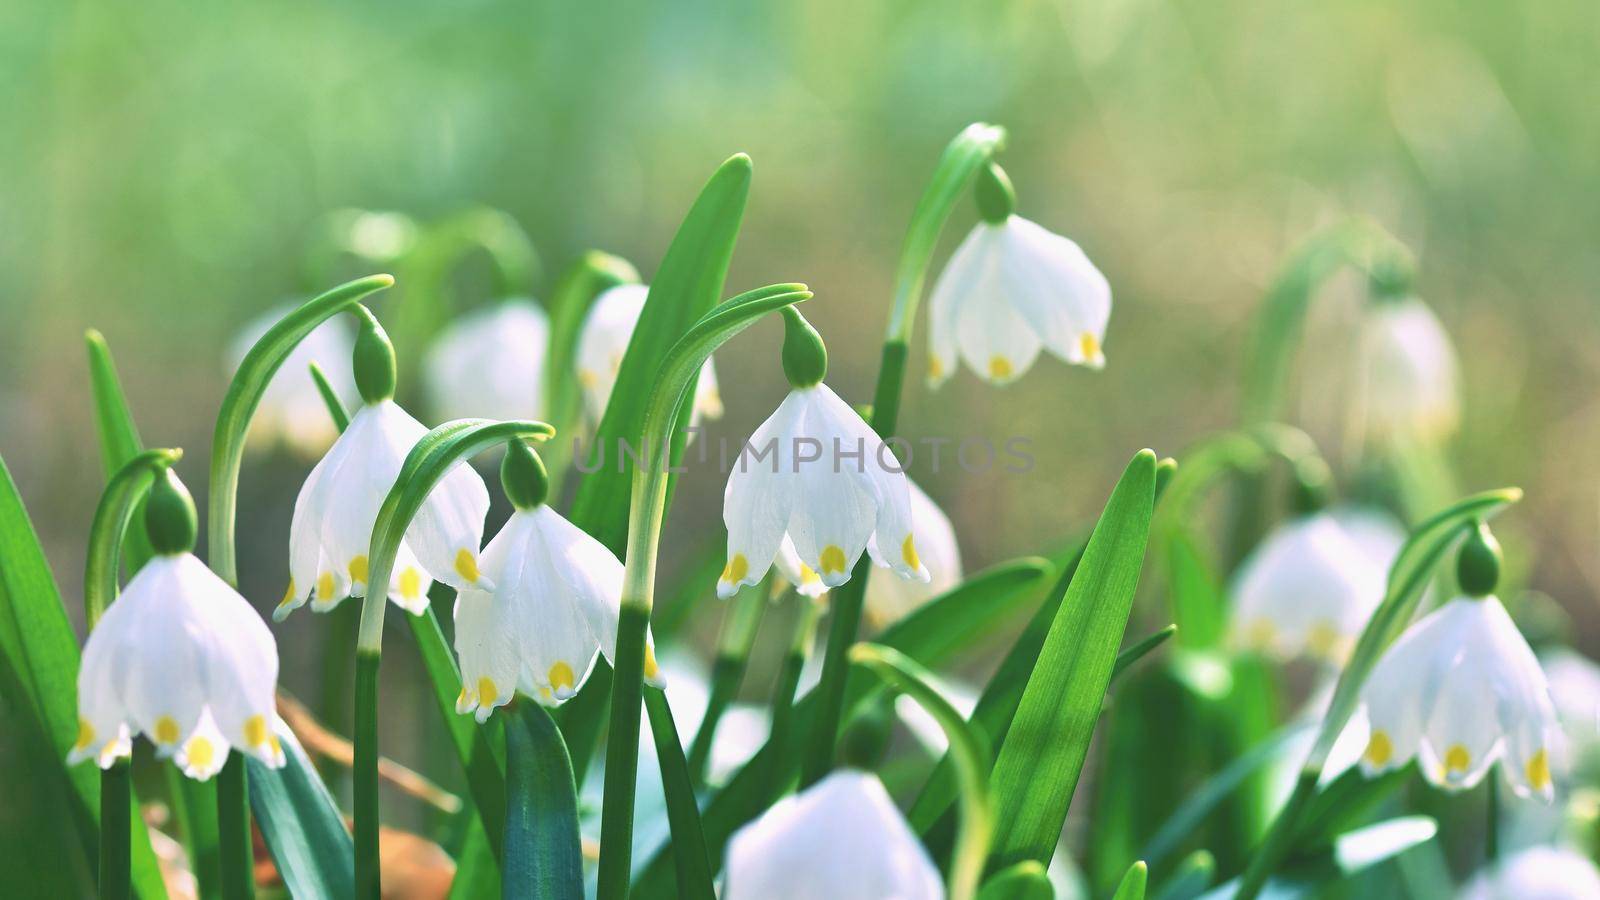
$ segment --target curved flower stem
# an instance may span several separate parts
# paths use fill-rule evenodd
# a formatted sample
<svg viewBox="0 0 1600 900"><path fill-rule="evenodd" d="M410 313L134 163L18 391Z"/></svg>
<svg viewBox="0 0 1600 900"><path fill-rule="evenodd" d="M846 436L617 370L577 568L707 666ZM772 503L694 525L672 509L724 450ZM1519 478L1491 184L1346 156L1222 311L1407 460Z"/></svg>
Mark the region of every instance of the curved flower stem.
<svg viewBox="0 0 1600 900"><path fill-rule="evenodd" d="M910 337L936 241L955 204L980 169L1004 146L1005 129L977 122L967 127L947 146L912 217L896 272L895 295L890 313L874 397L871 424L881 439L887 441L895 437ZM845 584L831 591L831 619L818 696L818 714L802 759L802 787L813 783L831 769L843 703L848 649L856 640L871 561L864 554Z"/></svg>
<svg viewBox="0 0 1600 900"><path fill-rule="evenodd" d="M652 606L658 545L668 487L671 440L704 360L717 348L761 316L808 299L812 295L801 284L779 284L753 290L718 305L690 327L666 355L659 378L647 404L637 446L645 448L648 459L633 472L624 573L615 655L609 735L607 746L597 900L621 900L627 896L631 875L632 836L646 638Z"/></svg>

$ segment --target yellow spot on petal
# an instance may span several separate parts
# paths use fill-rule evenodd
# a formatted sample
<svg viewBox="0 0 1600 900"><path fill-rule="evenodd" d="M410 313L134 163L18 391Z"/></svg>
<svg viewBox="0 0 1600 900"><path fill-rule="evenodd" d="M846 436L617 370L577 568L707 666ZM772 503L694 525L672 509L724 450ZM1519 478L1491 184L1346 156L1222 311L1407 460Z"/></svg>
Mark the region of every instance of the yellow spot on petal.
<svg viewBox="0 0 1600 900"><path fill-rule="evenodd" d="M288 585L282 600L280 602L279 606L285 606L291 603L296 599L297 593L296 588L297 586L293 578L288 581Z"/></svg>
<svg viewBox="0 0 1600 900"><path fill-rule="evenodd" d="M173 744L180 738L180 729L174 719L169 716L160 716L154 724L154 738L157 743L164 744Z"/></svg>
<svg viewBox="0 0 1600 900"><path fill-rule="evenodd" d="M484 706L492 706L498 697L497 688L494 682L489 677L480 677L478 684L479 703Z"/></svg>
<svg viewBox="0 0 1600 900"><path fill-rule="evenodd" d="M348 570L352 581L365 583L368 578L368 558L364 555L357 555L350 560L348 564Z"/></svg>
<svg viewBox="0 0 1600 900"><path fill-rule="evenodd" d="M399 580L399 590L402 597L409 600L415 600L420 596L421 576L415 567L408 567L401 574Z"/></svg>
<svg viewBox="0 0 1600 900"><path fill-rule="evenodd" d="M801 581L803 585L808 585L816 583L821 580L816 571L806 564L802 563L800 569Z"/></svg>
<svg viewBox="0 0 1600 900"><path fill-rule="evenodd" d="M821 552L819 563L823 575L834 574L846 572L847 562L843 549L836 545L827 545Z"/></svg>
<svg viewBox="0 0 1600 900"><path fill-rule="evenodd" d="M268 743L271 751L274 756L280 755L282 751L281 741L276 734L269 735Z"/></svg>
<svg viewBox="0 0 1600 900"><path fill-rule="evenodd" d="M1363 757L1371 765L1377 767L1386 766L1393 757L1393 744L1386 732L1379 730L1373 730Z"/></svg>
<svg viewBox="0 0 1600 900"><path fill-rule="evenodd" d="M1463 774L1471 767L1471 754L1462 744L1454 744L1449 747L1445 753L1444 762L1447 774Z"/></svg>
<svg viewBox="0 0 1600 900"><path fill-rule="evenodd" d="M1087 332L1083 332L1080 336L1079 341L1080 349L1085 361L1093 361L1100 355L1101 351L1099 340L1093 333Z"/></svg>
<svg viewBox="0 0 1600 900"><path fill-rule="evenodd" d="M1265 618L1257 618L1248 625L1244 632L1244 641L1248 646L1259 649L1268 647L1275 641L1277 633L1275 625L1269 620Z"/></svg>
<svg viewBox="0 0 1600 900"><path fill-rule="evenodd" d="M652 645L646 644L643 666L643 674L646 679L655 679L659 673L659 668Z"/></svg>
<svg viewBox="0 0 1600 900"><path fill-rule="evenodd" d="M271 734L266 721L262 715L257 714L248 718L244 724L243 731L247 746L258 748L268 743Z"/></svg>
<svg viewBox="0 0 1600 900"><path fill-rule="evenodd" d="M995 379L1007 379L1011 377L1013 373L1013 368L1011 362L1004 357L999 355L995 355L990 359L988 368L990 376Z"/></svg>
<svg viewBox="0 0 1600 900"><path fill-rule="evenodd" d="M551 666L547 676L552 688L558 691L564 689L571 690L575 684L575 675L570 665L564 661L558 661Z"/></svg>
<svg viewBox="0 0 1600 900"><path fill-rule="evenodd" d="M319 599L323 600L332 599L335 588L335 580L332 572L324 572L318 577L317 588Z"/></svg>
<svg viewBox="0 0 1600 900"><path fill-rule="evenodd" d="M936 356L930 356L928 364L928 377L931 379L939 379L943 377L944 373L944 366L942 360Z"/></svg>
<svg viewBox="0 0 1600 900"><path fill-rule="evenodd" d="M921 565L914 542L914 535L908 534L905 539L902 546L902 554L905 562L911 569L919 569Z"/></svg>
<svg viewBox="0 0 1600 900"><path fill-rule="evenodd" d="M598 375L591 370L585 368L578 371L578 379L583 387L588 388L592 388L598 384Z"/></svg>
<svg viewBox="0 0 1600 900"><path fill-rule="evenodd" d="M186 744L184 751L189 767L201 770L209 769L214 759L214 748L210 740L202 736L195 736Z"/></svg>
<svg viewBox="0 0 1600 900"><path fill-rule="evenodd" d="M77 737L73 747L74 750L82 751L91 745L94 739L95 735L94 729L87 719L80 718Z"/></svg>
<svg viewBox="0 0 1600 900"><path fill-rule="evenodd" d="M1530 758L1525 767L1525 775L1531 787L1537 791L1543 791L1549 789L1552 785L1551 771L1547 752L1541 749Z"/></svg>
<svg viewBox="0 0 1600 900"><path fill-rule="evenodd" d="M1340 633L1329 620L1319 620L1308 630L1306 642L1308 650L1314 655L1330 660L1337 660L1341 641Z"/></svg>
<svg viewBox="0 0 1600 900"><path fill-rule="evenodd" d="M734 554L727 563L721 577L723 581L730 583L736 583L745 578L749 570L748 559L742 554Z"/></svg>
<svg viewBox="0 0 1600 900"><path fill-rule="evenodd" d="M551 699L553 697L553 693L549 687L540 686L539 690L541 696L547 699Z"/></svg>
<svg viewBox="0 0 1600 900"><path fill-rule="evenodd" d="M480 576L476 555L467 548L461 548L455 558L454 566L457 573L468 582L477 582Z"/></svg>

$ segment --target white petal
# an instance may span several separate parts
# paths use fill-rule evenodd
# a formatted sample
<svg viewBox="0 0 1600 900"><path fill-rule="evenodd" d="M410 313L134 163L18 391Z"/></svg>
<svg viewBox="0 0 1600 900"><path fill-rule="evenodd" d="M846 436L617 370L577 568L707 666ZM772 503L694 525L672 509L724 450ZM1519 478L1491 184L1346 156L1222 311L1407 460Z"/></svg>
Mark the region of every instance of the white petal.
<svg viewBox="0 0 1600 900"><path fill-rule="evenodd" d="M962 357L973 371L993 384L1005 385L1021 377L1032 365L1043 345L1042 338L1004 295L998 279L999 258L996 250L989 250L986 267L973 288L980 293L956 306L953 322ZM998 242L997 233L986 237Z"/></svg>
<svg viewBox="0 0 1600 900"><path fill-rule="evenodd" d="M102 767L108 767L117 759L131 755L127 714L121 700L122 679L117 674L126 668L124 661L133 650L131 630L138 612L120 603L114 603L109 606L97 625L90 633L84 649L77 683L79 718L79 732L68 757L68 764L75 764L85 759L96 759Z"/></svg>
<svg viewBox="0 0 1600 900"><path fill-rule="evenodd" d="M1463 887L1457 900L1593 900L1600 897L1600 871L1589 857L1575 849L1539 845L1526 848L1483 869Z"/></svg>
<svg viewBox="0 0 1600 900"><path fill-rule="evenodd" d="M1102 369L1104 365L1103 344L1111 310L1111 292L1109 283L1076 243L1016 215L1005 222L999 271L1006 297L1052 352L1067 362Z"/></svg>
<svg viewBox="0 0 1600 900"><path fill-rule="evenodd" d="M474 417L508 420L543 418L544 368L548 351L550 323L545 311L530 299L516 298L456 318L429 350L424 365L430 407L440 421Z"/></svg>
<svg viewBox="0 0 1600 900"><path fill-rule="evenodd" d="M323 371L335 393L347 407L356 401L357 395L350 366L354 340L350 324L344 317L335 317L322 323L296 345L269 382L251 422L250 439L252 446L262 446L257 441L282 442L303 456L313 456L328 446L337 436L337 429L309 373L309 363L316 362ZM285 303L245 324L229 347L227 355L227 372L234 373L247 353L267 331L298 305Z"/></svg>
<svg viewBox="0 0 1600 900"><path fill-rule="evenodd" d="M757 429L732 463L725 489L723 517L728 533L728 561L718 581L718 594L725 599L734 595L741 586L758 583L766 574L784 537L794 501L795 482L793 437L801 427L807 404L804 392L792 390L771 416Z"/></svg>
<svg viewBox="0 0 1600 900"><path fill-rule="evenodd" d="M931 599L955 587L962 580L963 571L954 529L948 517L920 487L908 479L915 546L926 569L930 574L930 580L922 582L874 570L869 578L865 599L865 614L876 627L882 627L901 618Z"/></svg>
<svg viewBox="0 0 1600 900"><path fill-rule="evenodd" d="M1386 572L1349 538L1331 515L1317 514L1290 522L1271 533L1243 564L1236 580L1233 637L1236 644L1267 650L1285 659L1307 654L1340 665L1385 593Z"/></svg>
<svg viewBox="0 0 1600 900"><path fill-rule="evenodd" d="M497 572L500 582L495 596L508 600L521 646L521 679L540 702L555 703L570 698L587 677L601 644L589 617L609 619L609 640L614 647L616 608L620 601L621 565L606 549L544 505L530 512L520 512L512 517L517 524L517 538L508 545L505 566Z"/></svg>
<svg viewBox="0 0 1600 900"><path fill-rule="evenodd" d="M457 595L454 614L455 642L460 664L463 686L455 707L459 714L476 711L478 722L485 722L493 710L511 700L519 676L520 658L517 647L516 623L505 602L497 602L495 595L468 588Z"/></svg>
<svg viewBox="0 0 1600 900"><path fill-rule="evenodd" d="M825 384L798 391L806 405L794 422L793 438L803 438L818 442L819 458L796 462L799 470L787 530L802 561L815 570L830 589L846 582L877 524L884 501L875 475L880 465L875 452L880 440ZM902 509L909 510L908 497Z"/></svg>
<svg viewBox="0 0 1600 900"><path fill-rule="evenodd" d="M961 309L970 304L983 304L986 299L982 293L982 286L987 280L998 250L993 227L980 223L964 238L939 276L930 295L930 354L927 383L936 389L953 375L959 360L957 336Z"/></svg>
<svg viewBox="0 0 1600 900"><path fill-rule="evenodd" d="M609 289L594 300L581 329L577 346L578 377L583 389L589 415L596 423L602 418L619 370L648 294L648 285L628 284Z"/></svg>
<svg viewBox="0 0 1600 900"><path fill-rule="evenodd" d="M227 760L230 745L221 733L209 710L207 710L191 734L185 737L181 746L174 754L174 761L187 777L200 781L207 781L221 770Z"/></svg>
<svg viewBox="0 0 1600 900"><path fill-rule="evenodd" d="M1369 438L1379 442L1436 441L1453 433L1459 420L1458 363L1448 335L1433 312L1417 297L1374 307L1359 342L1355 400L1357 417Z"/></svg>
<svg viewBox="0 0 1600 900"><path fill-rule="evenodd" d="M113 608L120 606L128 620L121 663L126 669L119 673L124 706L131 720L156 746L159 755L172 755L196 728L207 700L209 648L196 638L210 632L205 622L199 618L183 593L190 587L184 556L156 556L131 579Z"/></svg>
<svg viewBox="0 0 1600 900"><path fill-rule="evenodd" d="M774 562L780 574L803 596L816 598L826 592L827 588L814 570L801 561L791 540L785 535Z"/></svg>

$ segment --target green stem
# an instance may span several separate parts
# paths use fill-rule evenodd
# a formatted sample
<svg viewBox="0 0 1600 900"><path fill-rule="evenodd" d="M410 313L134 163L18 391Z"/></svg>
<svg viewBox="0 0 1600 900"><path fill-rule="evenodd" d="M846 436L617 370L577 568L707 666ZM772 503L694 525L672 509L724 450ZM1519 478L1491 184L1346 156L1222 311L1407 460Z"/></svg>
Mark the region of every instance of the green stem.
<svg viewBox="0 0 1600 900"><path fill-rule="evenodd" d="M616 648L616 662L607 745L597 900L622 900L628 893L632 847L632 825L635 803L633 787L637 776L637 758L640 728L643 655L650 608L636 601L625 601L621 607Z"/></svg>
<svg viewBox="0 0 1600 900"><path fill-rule="evenodd" d="M766 581L743 592L731 602L725 613L718 642L718 653L713 665L706 709L687 756L690 775L696 786L704 784L718 721L739 692L760 621L768 603Z"/></svg>
<svg viewBox="0 0 1600 900"><path fill-rule="evenodd" d="M1499 834L1500 802L1500 787L1496 771L1498 764L1487 773L1485 840L1486 859L1490 868L1496 867L1500 858Z"/></svg>
<svg viewBox="0 0 1600 900"><path fill-rule="evenodd" d="M251 836L248 797L248 778L243 756L238 753L232 753L218 776L217 797L219 839L221 850L223 896L229 900L247 900L254 897L254 861Z"/></svg>
<svg viewBox="0 0 1600 900"><path fill-rule="evenodd" d="M801 597L800 608L794 626L791 644L786 654L772 698L771 722L768 745L776 749L772 756L774 776L768 781L766 802L777 797L787 785L788 779L781 774L790 771L791 750L789 737L795 714L795 697L801 674L811 657L817 628L824 606L821 601Z"/></svg>
<svg viewBox="0 0 1600 900"><path fill-rule="evenodd" d="M101 838L100 842L98 884L101 900L128 900L131 896L131 849L130 844L132 803L129 761L123 760L102 771L101 780L100 811Z"/></svg>
<svg viewBox="0 0 1600 900"><path fill-rule="evenodd" d="M895 289L874 396L872 426L881 439L887 441L895 437L909 343L928 268L937 240L956 203L976 175L1004 144L1005 129L980 123L967 126L947 147L912 217L896 271ZM814 783L832 767L848 666L846 655L858 632L870 560L863 555L847 583L832 591L832 618L818 691L818 716L808 739L802 763L802 786Z"/></svg>
<svg viewBox="0 0 1600 900"><path fill-rule="evenodd" d="M381 894L378 836L377 709L377 684L380 659L378 653L358 649L356 668L354 754L352 771L354 809L353 813L356 897L361 898L379 898Z"/></svg>

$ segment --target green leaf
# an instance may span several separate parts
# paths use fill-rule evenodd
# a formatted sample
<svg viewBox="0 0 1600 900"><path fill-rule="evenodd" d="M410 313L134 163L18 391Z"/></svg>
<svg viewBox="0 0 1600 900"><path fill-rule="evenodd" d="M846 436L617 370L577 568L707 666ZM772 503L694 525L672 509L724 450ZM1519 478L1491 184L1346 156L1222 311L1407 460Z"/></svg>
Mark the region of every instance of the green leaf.
<svg viewBox="0 0 1600 900"><path fill-rule="evenodd" d="M634 442L643 431L646 408L670 349L720 299L749 190L752 166L749 157L739 153L722 164L707 182L674 237L651 284L649 294L618 373L607 409L597 429L589 452L604 452L606 461L581 481L570 515L571 520L621 556L626 535L634 467L632 460L616 459L619 441ZM673 436L672 461L678 461L687 435L680 432Z"/></svg>
<svg viewBox="0 0 1600 900"><path fill-rule="evenodd" d="M1046 560L1029 558L1005 563L976 574L889 627L876 639L878 643L898 650L929 669L936 669L949 661L976 635L994 627L1032 598L1054 569ZM769 742L705 804L700 817L713 871L720 869L723 849L732 832L761 813L768 799L794 780L799 760L788 745L777 746ZM657 852L640 872L634 891L637 898L673 898L672 852L665 848ZM854 672L846 684L846 710L851 711L868 698L874 679L865 672ZM815 691L795 702L791 734L804 733L816 711Z"/></svg>
<svg viewBox="0 0 1600 900"><path fill-rule="evenodd" d="M317 362L313 361L309 365L309 373L337 429L341 433L349 426L349 415L338 396L336 391Z"/></svg>
<svg viewBox="0 0 1600 900"><path fill-rule="evenodd" d="M658 758L671 836L671 847L676 864L677 896L684 899L715 900L716 894L693 784L678 732L665 693L658 688L647 686L642 693Z"/></svg>
<svg viewBox="0 0 1600 900"><path fill-rule="evenodd" d="M1047 864L1054 852L1100 713L1139 579L1153 507L1156 455L1146 449L1135 455L1112 493L1093 532L1028 681L1007 738L1000 747L992 778L999 821L991 864L1003 867L1028 858Z"/></svg>
<svg viewBox="0 0 1600 900"><path fill-rule="evenodd" d="M542 705L521 699L509 713L506 725L506 828L502 880L504 897L561 899L582 897L584 888L576 793L566 749L553 720Z"/></svg>
<svg viewBox="0 0 1600 900"><path fill-rule="evenodd" d="M79 663L78 646L53 577L4 461L0 459L0 608L0 653L9 681L15 684L19 709L14 710L26 725L25 738L44 756L60 763L40 773L40 778L61 779L72 799L72 817L86 859L99 859L100 772L91 765L65 766L63 761L77 737L76 676ZM133 815L130 842L133 889L141 899L167 896L143 821Z"/></svg>
<svg viewBox="0 0 1600 900"><path fill-rule="evenodd" d="M1110 678L1113 682L1133 665L1178 633L1178 625L1169 624L1120 652L1116 657Z"/></svg>
<svg viewBox="0 0 1600 900"><path fill-rule="evenodd" d="M1397 792L1416 773L1415 765L1406 765L1369 779L1357 766L1353 766L1321 789L1306 810L1295 845L1299 850L1311 850L1328 846L1341 834L1366 824L1366 818Z"/></svg>
<svg viewBox="0 0 1600 900"><path fill-rule="evenodd" d="M933 675L893 648L872 644L858 644L851 649L850 660L871 670L891 686L915 700L940 726L946 734L959 779L962 820L949 876L949 896L954 900L968 900L976 895L994 825L994 811L988 788L990 749L981 733L970 727L952 704L930 685Z"/></svg>
<svg viewBox="0 0 1600 900"><path fill-rule="evenodd" d="M474 821L470 826L457 860L456 874L452 881L449 896L450 900L476 900L500 895L502 891L498 862L492 852L480 822Z"/></svg>
<svg viewBox="0 0 1600 900"><path fill-rule="evenodd" d="M103 467L108 478L142 449L142 443L122 389L112 357L103 337L97 330L89 329L85 336ZM128 529L123 552L129 572L135 571L153 556L141 516L136 516Z"/></svg>
<svg viewBox="0 0 1600 900"><path fill-rule="evenodd" d="M978 894L978 900L1053 900L1055 892L1044 867L1035 861L1027 860L999 872L984 882ZM1129 900L1142 900L1142 892ZM1122 900L1120 893L1117 900Z"/></svg>
<svg viewBox="0 0 1600 900"><path fill-rule="evenodd" d="M1145 861L1141 860L1134 863L1127 871L1113 896L1113 900L1143 900L1146 892L1148 877L1148 868Z"/></svg>
<svg viewBox="0 0 1600 900"><path fill-rule="evenodd" d="M289 894L296 897L346 897L354 895L351 838L333 800L302 747L281 719L274 719L274 729L285 753L286 765L280 769L271 769L252 757L248 758L250 808Z"/></svg>
<svg viewBox="0 0 1600 900"><path fill-rule="evenodd" d="M1330 886L1344 882L1365 871L1399 856L1432 840L1438 832L1437 822L1428 816L1406 816L1385 821L1340 835L1331 846L1318 853L1296 860L1282 874L1265 883L1265 892L1275 900L1306 900L1326 896ZM1205 894L1205 900L1229 900L1242 888L1242 878L1233 880Z"/></svg>
<svg viewBox="0 0 1600 900"><path fill-rule="evenodd" d="M1155 896L1157 900L1192 900L1202 894L1212 883L1216 874L1216 861L1209 851L1202 849L1195 851L1184 859Z"/></svg>

